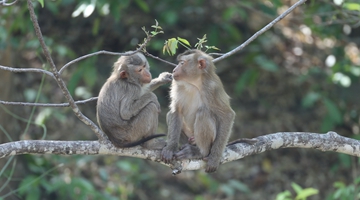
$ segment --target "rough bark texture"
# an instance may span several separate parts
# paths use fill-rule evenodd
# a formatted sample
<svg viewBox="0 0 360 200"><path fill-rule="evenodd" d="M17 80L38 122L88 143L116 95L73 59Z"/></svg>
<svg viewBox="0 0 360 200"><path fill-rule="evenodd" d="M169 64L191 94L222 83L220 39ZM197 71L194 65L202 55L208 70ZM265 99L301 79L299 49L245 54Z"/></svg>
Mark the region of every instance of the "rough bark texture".
<svg viewBox="0 0 360 200"><path fill-rule="evenodd" d="M323 151L330 151L348 154L353 156L360 157L360 141L353 139L341 136L334 132L329 132L325 134L298 132L280 132L272 134L257 137L257 142L251 145L244 143L240 143L232 145L226 148L223 155L222 163L233 161L252 155L281 148L308 148L317 149ZM11 142L0 145L0 158L16 155L25 154L49 154L72 155L113 155L135 157L150 160L164 164L160 160L160 151L149 150L139 147L129 148L123 149L114 147L110 142L100 143L97 141L56 141L34 140ZM172 174L177 174L184 170L197 170L205 167L205 163L200 160L186 160L169 165L173 170Z"/></svg>

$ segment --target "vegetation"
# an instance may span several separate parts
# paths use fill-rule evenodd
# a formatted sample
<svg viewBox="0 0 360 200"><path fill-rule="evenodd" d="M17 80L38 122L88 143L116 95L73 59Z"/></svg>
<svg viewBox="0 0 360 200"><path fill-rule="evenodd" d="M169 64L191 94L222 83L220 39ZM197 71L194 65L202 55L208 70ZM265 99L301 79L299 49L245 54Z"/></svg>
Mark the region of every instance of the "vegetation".
<svg viewBox="0 0 360 200"><path fill-rule="evenodd" d="M239 53L217 63L218 73L232 99L232 106L237 115L233 131L233 139L245 136L249 138L280 131L326 132L332 130L344 136L358 139L360 131L360 41L360 3L348 0L322 0L307 2L252 42ZM201 171L184 172L174 177L167 167L145 160L112 156L66 156L48 155L40 156L24 155L0 160L0 199L100 199L320 199L359 199L359 159L342 154L321 152L307 149L283 149L248 157L242 160L222 165L217 173L209 175ZM127 0L67 0L45 1L33 1L35 9L45 40L55 61L60 66L80 56L101 50L120 52L136 49L149 34L153 36L147 46L146 51L167 61L175 62L176 53L203 45L211 53L225 53L238 46L297 1L274 0L214 1L197 0L193 1ZM67 108L8 106L0 104L0 143L23 139L80 140L93 140L97 137ZM49 68L34 32L25 1L18 1L12 5L0 7L0 65L22 68ZM0 100L27 102L58 103L66 101L57 85L51 80L40 74L17 74L0 71ZM97 55L80 61L62 71L62 75L70 92L77 101L97 96L99 89L106 79L117 56ZM166 132L165 116L168 103L168 85L155 92L163 108L160 118L159 132ZM173 66L149 57L153 76L172 70ZM86 116L95 121L95 101L78 106ZM0 0L0 6L10 2ZM146 29L154 25L149 33Z"/></svg>

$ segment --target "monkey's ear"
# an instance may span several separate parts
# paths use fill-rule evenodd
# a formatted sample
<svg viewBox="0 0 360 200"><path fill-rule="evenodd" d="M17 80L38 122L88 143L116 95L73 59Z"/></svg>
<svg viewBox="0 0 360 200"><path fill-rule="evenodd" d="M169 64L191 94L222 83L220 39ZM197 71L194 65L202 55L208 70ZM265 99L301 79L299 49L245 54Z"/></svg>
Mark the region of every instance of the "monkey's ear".
<svg viewBox="0 0 360 200"><path fill-rule="evenodd" d="M199 65L199 69L204 69L208 66L206 66L206 60L204 58L200 58L198 59Z"/></svg>
<svg viewBox="0 0 360 200"><path fill-rule="evenodd" d="M128 78L128 75L126 71L125 70L121 70L119 73L119 77L122 79L124 79Z"/></svg>

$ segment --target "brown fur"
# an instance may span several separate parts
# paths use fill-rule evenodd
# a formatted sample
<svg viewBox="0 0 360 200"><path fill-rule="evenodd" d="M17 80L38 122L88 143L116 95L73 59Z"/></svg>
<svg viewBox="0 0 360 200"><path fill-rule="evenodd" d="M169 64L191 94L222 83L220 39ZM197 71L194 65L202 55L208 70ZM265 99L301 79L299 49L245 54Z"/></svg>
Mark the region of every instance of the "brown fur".
<svg viewBox="0 0 360 200"><path fill-rule="evenodd" d="M167 145L162 151L161 157L164 162L171 162L174 158L179 159L206 159L207 163L206 172L212 172L216 171L219 165L232 128L235 115L235 112L231 109L229 100L230 98L225 91L221 81L215 72L215 66L212 61L212 57L199 50L189 50L178 56L179 63L173 71L173 80L170 93L171 99L170 110L167 115L168 131ZM185 144L178 152L178 145L181 135L186 135L189 139L189 143Z"/></svg>
<svg viewBox="0 0 360 200"><path fill-rule="evenodd" d="M122 56L114 63L113 72L101 89L99 95L97 103L97 120L101 128L109 138L114 145L121 148L141 145L150 149L162 149L165 144L165 140L150 140L156 137L164 136L164 134L155 134L158 126L158 114L160 111L160 106L156 96L152 91L161 85L171 81L171 74L166 72L162 73L158 78L151 80L151 75L149 71L150 67L144 55L139 52L130 56Z"/></svg>

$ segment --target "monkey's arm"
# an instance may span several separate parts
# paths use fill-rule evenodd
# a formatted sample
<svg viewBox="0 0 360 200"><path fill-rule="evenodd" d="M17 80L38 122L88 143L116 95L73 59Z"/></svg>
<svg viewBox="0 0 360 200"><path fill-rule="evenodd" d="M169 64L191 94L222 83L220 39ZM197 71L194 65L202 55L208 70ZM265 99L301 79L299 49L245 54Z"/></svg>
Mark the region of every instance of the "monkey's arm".
<svg viewBox="0 0 360 200"><path fill-rule="evenodd" d="M230 110L229 112L225 112L218 118L219 120L219 126L217 134L216 132L216 137L211 148L210 153L208 157L206 157L207 163L207 165L206 172L210 173L216 171L220 163L223 153L228 141L231 132L231 128L233 125L233 123L235 115L234 111Z"/></svg>
<svg viewBox="0 0 360 200"><path fill-rule="evenodd" d="M168 72L164 72L160 74L159 77L156 78L151 80L150 84L149 88L150 86L150 91L153 91L158 88L158 87L167 83L170 83L172 80L172 74Z"/></svg>
<svg viewBox="0 0 360 200"><path fill-rule="evenodd" d="M163 149L161 153L161 159L166 163L170 163L173 159L174 154L178 149L178 144L180 139L182 124L182 120L179 112L177 111L173 112L169 111L167 115L168 132L167 139L167 143L165 147Z"/></svg>
<svg viewBox="0 0 360 200"><path fill-rule="evenodd" d="M143 95L138 99L134 100L133 98L123 98L125 99L120 102L120 117L124 120L130 120L131 117L138 115L139 112L145 107L149 104L152 103L156 104L156 105L160 110L160 106L157 99L156 95L153 93L147 93Z"/></svg>

